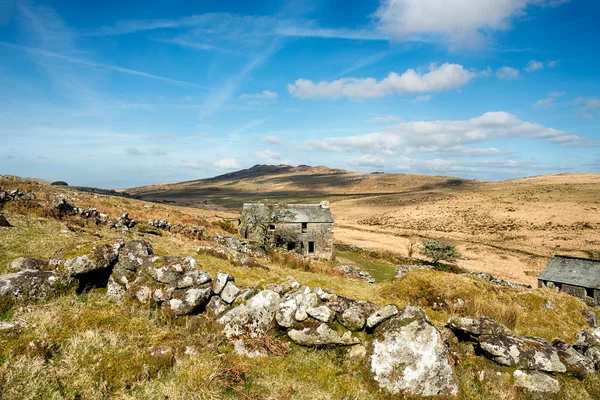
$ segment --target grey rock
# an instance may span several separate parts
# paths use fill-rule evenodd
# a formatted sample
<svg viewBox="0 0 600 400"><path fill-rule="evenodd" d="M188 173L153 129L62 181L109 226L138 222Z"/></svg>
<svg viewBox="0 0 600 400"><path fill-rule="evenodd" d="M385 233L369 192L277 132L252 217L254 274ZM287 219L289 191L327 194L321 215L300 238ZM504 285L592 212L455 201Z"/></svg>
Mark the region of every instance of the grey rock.
<svg viewBox="0 0 600 400"><path fill-rule="evenodd" d="M223 332L227 338L237 338L241 337L250 338L256 338L265 335L270 329L275 327L274 321L280 298L278 293L268 290L264 290L248 300L247 302L233 308L223 315L218 321L223 327Z"/></svg>
<svg viewBox="0 0 600 400"><path fill-rule="evenodd" d="M266 288L275 292L281 295L285 295L289 292L299 289L302 285L292 277L288 277L282 282L274 283L266 285Z"/></svg>
<svg viewBox="0 0 600 400"><path fill-rule="evenodd" d="M26 270L15 273L0 275L0 297L5 297L20 301L33 300L42 300L61 293L69 287L73 282L70 278L51 271Z"/></svg>
<svg viewBox="0 0 600 400"><path fill-rule="evenodd" d="M289 338L298 345L307 346L339 345L345 346L357 344L361 342L358 338L352 337L351 331L347 331L340 335L340 334L332 329L326 323L322 323L316 328L307 327L301 330L291 329L288 333Z"/></svg>
<svg viewBox="0 0 600 400"><path fill-rule="evenodd" d="M366 323L366 315L362 307L358 306L352 306L344 311L341 316L338 316L338 320L343 326L352 331L357 331L363 329Z"/></svg>
<svg viewBox="0 0 600 400"><path fill-rule="evenodd" d="M508 336L513 335L511 331L503 325L490 318L486 317L476 318L478 319L467 317L453 317L448 321L447 326L461 339L466 339L473 340L482 335L503 335Z"/></svg>
<svg viewBox="0 0 600 400"><path fill-rule="evenodd" d="M313 292L318 296L320 300L325 301L330 301L335 298L335 294L325 290L319 287L313 288Z"/></svg>
<svg viewBox="0 0 600 400"><path fill-rule="evenodd" d="M345 276L349 278L354 279L364 280L370 283L374 283L375 279L368 272L363 270L357 266L351 265L343 265L332 268L335 270L341 272Z"/></svg>
<svg viewBox="0 0 600 400"><path fill-rule="evenodd" d="M296 296L292 296L286 295L279 305L275 315L276 320L279 326L286 328L290 328L294 324L295 320L294 316L296 312L297 308L297 303Z"/></svg>
<svg viewBox="0 0 600 400"><path fill-rule="evenodd" d="M578 352L575 349L565 342L560 340L553 340L552 345L556 350L561 361L565 366L567 370L566 372L583 379L587 377L589 374L594 372L594 362Z"/></svg>
<svg viewBox="0 0 600 400"><path fill-rule="evenodd" d="M374 329L373 338L367 349L367 361L370 376L380 387L390 394L395 395L424 396L457 396L458 390L453 369L450 363L447 349L438 330L425 319L417 318L403 318L399 316L392 316Z"/></svg>
<svg viewBox="0 0 600 400"><path fill-rule="evenodd" d="M587 348L584 353L586 358L587 358L593 363L596 368L596 369L600 369L600 346L594 346Z"/></svg>
<svg viewBox="0 0 600 400"><path fill-rule="evenodd" d="M41 270L48 269L48 263L37 259L23 257L19 257L11 262L9 265L9 270L14 272L26 270Z"/></svg>
<svg viewBox="0 0 600 400"><path fill-rule="evenodd" d="M168 284L175 283L183 278L185 274L195 270L196 266L196 261L193 257L163 256L154 255L145 257L141 268L147 272L153 279L159 282Z"/></svg>
<svg viewBox="0 0 600 400"><path fill-rule="evenodd" d="M306 313L313 318L324 323L328 323L332 321L335 315L333 311L326 306L322 305L323 306L313 307L307 308Z"/></svg>
<svg viewBox="0 0 600 400"><path fill-rule="evenodd" d="M240 291L231 280L230 282L229 280L221 292L220 295L223 300L224 301L229 304L231 304L236 298Z"/></svg>
<svg viewBox="0 0 600 400"><path fill-rule="evenodd" d="M307 309L315 307L318 305L319 301L318 296L314 293L310 292L305 294L300 294L296 299L298 306L294 315L295 319L300 322L305 321L308 317Z"/></svg>
<svg viewBox="0 0 600 400"><path fill-rule="evenodd" d="M583 311L582 309L582 314L586 320L586 321L590 327L594 328L598 327L597 318L597 314L593 311L588 309L584 309Z"/></svg>
<svg viewBox="0 0 600 400"><path fill-rule="evenodd" d="M145 257L153 254L153 249L150 243L142 240L135 240L124 244L123 248L120 250L118 260L119 264L126 269L133 271L136 271L142 264Z"/></svg>
<svg viewBox="0 0 600 400"><path fill-rule="evenodd" d="M107 284L107 291L106 295L110 298L116 300L123 300L125 295L126 287L118 283L111 277L110 277Z"/></svg>
<svg viewBox="0 0 600 400"><path fill-rule="evenodd" d="M397 280L403 277L408 273L412 271L419 270L432 270L434 267L430 265L401 265L403 266L398 266L396 270L394 280Z"/></svg>
<svg viewBox="0 0 600 400"><path fill-rule="evenodd" d="M191 314L198 311L208 303L212 293L210 285L206 284L201 287L195 287L183 290L176 290L170 295L170 300L163 302L163 307L174 316L179 316Z"/></svg>
<svg viewBox="0 0 600 400"><path fill-rule="evenodd" d="M0 321L0 334L7 333L14 333L18 332L27 326L25 323L21 322L14 322Z"/></svg>
<svg viewBox="0 0 600 400"><path fill-rule="evenodd" d="M209 274L206 272L195 269L195 270L185 272L183 276L176 282L176 288L185 288L190 287L196 285L202 285L208 283L212 280Z"/></svg>
<svg viewBox="0 0 600 400"><path fill-rule="evenodd" d="M213 283L212 289L215 294L220 294L223 289L227 283L227 282L231 281L233 282L234 281L234 277L229 274L225 273L226 272L219 271L216 275L214 280Z"/></svg>
<svg viewBox="0 0 600 400"><path fill-rule="evenodd" d="M544 396L556 394L560 392L561 387L558 381L546 375L536 372L529 372L527 373L520 370L515 370L513 374L515 382L515 387L531 395Z"/></svg>
<svg viewBox="0 0 600 400"><path fill-rule="evenodd" d="M229 309L229 304L223 301L220 296L212 296L209 302L206 307L206 310L209 316L216 318L221 315Z"/></svg>
<svg viewBox="0 0 600 400"><path fill-rule="evenodd" d="M114 265L117 260L120 250L124 243L121 239L114 242L105 244L101 244L94 246L92 255L85 255L72 258L55 260L55 263L64 265L69 275L76 278L82 275L90 272L109 268Z"/></svg>
<svg viewBox="0 0 600 400"><path fill-rule="evenodd" d="M595 328L591 328L585 329L576 333L575 336L576 342L578 346L584 349L594 346L600 346L600 327Z"/></svg>
<svg viewBox="0 0 600 400"><path fill-rule="evenodd" d="M371 329L375 327L379 324L393 316L399 313L399 308L394 304L390 304L378 310L372 314L368 317L366 322L366 326Z"/></svg>
<svg viewBox="0 0 600 400"><path fill-rule="evenodd" d="M525 337L515 337L503 335L481 335L479 338L479 347L485 356L500 364L504 365L532 370L538 370L548 372L558 372L562 373L566 372L566 367L561 361L556 350L542 339Z"/></svg>

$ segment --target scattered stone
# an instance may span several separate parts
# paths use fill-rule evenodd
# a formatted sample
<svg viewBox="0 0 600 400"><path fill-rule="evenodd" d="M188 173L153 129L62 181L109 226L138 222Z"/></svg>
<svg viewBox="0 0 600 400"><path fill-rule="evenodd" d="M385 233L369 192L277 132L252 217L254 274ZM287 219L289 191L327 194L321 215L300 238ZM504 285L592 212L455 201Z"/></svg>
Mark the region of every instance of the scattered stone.
<svg viewBox="0 0 600 400"><path fill-rule="evenodd" d="M361 342L358 338L352 337L351 331L347 331L340 335L326 324L322 323L316 328L307 327L302 330L291 329L288 333L288 337L298 345L305 346L341 345L345 346L357 344Z"/></svg>
<svg viewBox="0 0 600 400"><path fill-rule="evenodd" d="M228 281L220 294L221 297L226 303L231 304L236 298L240 291L235 285L232 281Z"/></svg>
<svg viewBox="0 0 600 400"><path fill-rule="evenodd" d="M378 310L368 317L366 323L367 328L371 329L375 327L387 319L399 313L398 307L394 304L390 304Z"/></svg>
<svg viewBox="0 0 600 400"><path fill-rule="evenodd" d="M553 308L553 306L551 302L549 301L547 301L542 305L543 309L548 310L552 310Z"/></svg>
<svg viewBox="0 0 600 400"><path fill-rule="evenodd" d="M430 322L420 318L415 319L398 316L391 316L374 330L373 340L369 345L367 351L367 361L371 377L379 386L390 394L395 395L399 394L413 396L456 396L459 391L449 359L448 351L439 332Z"/></svg>
<svg viewBox="0 0 600 400"><path fill-rule="evenodd" d="M65 215L73 214L75 209L75 207L69 203L67 201L65 197L61 195L54 198L54 199L52 203L52 207L56 210L59 217L61 217Z"/></svg>
<svg viewBox="0 0 600 400"><path fill-rule="evenodd" d="M191 257L169 256L163 256L153 255L145 258L141 268L146 271L154 279L159 282L169 284L174 283L183 278L185 273L195 270L196 266L196 260Z"/></svg>
<svg viewBox="0 0 600 400"><path fill-rule="evenodd" d="M290 328L294 324L295 320L294 316L297 309L297 301L295 296L286 295L279 305L275 315L276 320L279 326L286 328Z"/></svg>
<svg viewBox="0 0 600 400"><path fill-rule="evenodd" d="M482 335L503 335L508 336L513 335L511 331L503 325L488 317L483 317L476 319L468 317L453 317L448 321L447 325L460 339L467 340L475 340Z"/></svg>
<svg viewBox="0 0 600 400"><path fill-rule="evenodd" d="M93 248L93 254L80 256L73 258L51 260L51 264L64 265L69 275L73 277L78 277L85 274L98 270L106 269L111 267L116 263L120 250L124 243L122 240L118 240L112 243L98 245Z"/></svg>
<svg viewBox="0 0 600 400"><path fill-rule="evenodd" d="M366 323L366 316L364 311L362 307L358 306L352 306L344 311L341 316L338 316L338 321L345 327L351 331L357 331L363 329Z"/></svg>
<svg viewBox="0 0 600 400"><path fill-rule="evenodd" d="M237 338L241 337L256 338L265 335L270 329L274 327L274 318L279 304L280 298L279 294L269 290L265 290L260 292L245 303L233 308L223 315L218 321L223 327L223 332L227 338Z"/></svg>
<svg viewBox="0 0 600 400"><path fill-rule="evenodd" d="M319 301L318 296L314 293L313 293L307 288L309 292L305 294L300 294L296 299L298 306L294 315L295 319L300 322L305 321L309 316L307 312L308 308L312 308L317 306Z"/></svg>
<svg viewBox="0 0 600 400"><path fill-rule="evenodd" d="M593 328L599 327L598 326L597 319L597 315L594 311L587 309L585 309L581 312L589 326Z"/></svg>
<svg viewBox="0 0 600 400"><path fill-rule="evenodd" d="M276 283L266 284L266 288L275 292L283 296L289 292L299 289L302 285L292 277L287 277L285 281Z"/></svg>
<svg viewBox="0 0 600 400"><path fill-rule="evenodd" d="M506 281L499 278L495 277L488 273L484 273L480 272L481 273L465 273L460 275L465 276L469 276L476 277L485 281L491 284L498 286L508 287L516 289L532 289L532 285L527 285L516 283L517 282Z"/></svg>
<svg viewBox="0 0 600 400"><path fill-rule="evenodd" d="M412 271L419 270L432 270L434 267L430 265L404 265L402 266L398 266L396 270L394 280L397 280L403 277L408 273Z"/></svg>
<svg viewBox="0 0 600 400"><path fill-rule="evenodd" d="M324 323L328 323L332 321L334 317L334 312L326 306L322 305L323 306L313 307L307 308L306 313L313 318Z"/></svg>
<svg viewBox="0 0 600 400"><path fill-rule="evenodd" d="M335 294L327 291L319 287L313 288L313 292L316 293L320 300L325 301L330 301L334 298Z"/></svg>
<svg viewBox="0 0 600 400"><path fill-rule="evenodd" d="M215 294L220 294L221 292L229 281L234 281L234 277L229 274L225 273L226 272L219 271L215 277L213 284L212 289Z"/></svg>
<svg viewBox="0 0 600 400"><path fill-rule="evenodd" d="M354 279L364 280L370 283L374 283L375 279L368 272L363 270L357 266L351 265L343 265L332 268L335 270L341 272L345 276L349 278Z"/></svg>
<svg viewBox="0 0 600 400"><path fill-rule="evenodd" d="M485 356L500 364L504 365L532 370L538 370L548 372L566 372L566 367L561 361L556 350L550 345L542 339L538 338L522 337L515 337L503 335L481 335L479 338L479 347Z"/></svg>
<svg viewBox="0 0 600 400"><path fill-rule="evenodd" d="M359 345L352 346L348 348L346 355L347 358L354 360L364 360L366 356L367 351L366 347L361 344L357 344Z"/></svg>
<svg viewBox="0 0 600 400"><path fill-rule="evenodd" d="M48 269L48 263L37 259L23 257L19 257L11 262L9 265L9 270L17 272L17 271L30 270L41 270Z"/></svg>
<svg viewBox="0 0 600 400"><path fill-rule="evenodd" d="M594 362L588 358L579 353L575 349L565 342L560 340L553 340L552 345L556 350L561 361L566 367L568 373L583 379L585 379L589 374L594 372Z"/></svg>
<svg viewBox="0 0 600 400"><path fill-rule="evenodd" d="M584 354L587 358L591 360L591 362L595 364L596 369L600 369L600 346L592 346L587 349Z"/></svg>
<svg viewBox="0 0 600 400"><path fill-rule="evenodd" d="M22 322L12 322L0 321L0 334L5 333L13 333L18 332L22 329L26 327L26 324Z"/></svg>
<svg viewBox="0 0 600 400"><path fill-rule="evenodd" d="M129 215L126 211L126 213L124 213L118 217L115 226L117 228L124 228L124 230L127 230L134 227L136 225L136 221L130 218L129 219Z"/></svg>
<svg viewBox="0 0 600 400"><path fill-rule="evenodd" d="M558 381L546 375L536 372L532 372L526 373L520 370L515 370L513 374L515 381L515 386L519 389L526 392L531 395L545 396L559 393L561 388Z"/></svg>
<svg viewBox="0 0 600 400"><path fill-rule="evenodd" d="M4 214L5 213L0 212L0 227L12 227L12 226L6 218Z"/></svg>

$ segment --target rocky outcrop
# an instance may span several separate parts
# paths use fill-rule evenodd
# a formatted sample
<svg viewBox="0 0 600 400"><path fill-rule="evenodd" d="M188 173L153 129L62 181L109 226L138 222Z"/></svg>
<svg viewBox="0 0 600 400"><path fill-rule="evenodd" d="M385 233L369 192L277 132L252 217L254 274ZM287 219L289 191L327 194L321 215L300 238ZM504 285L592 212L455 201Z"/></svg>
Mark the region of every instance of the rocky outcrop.
<svg viewBox="0 0 600 400"><path fill-rule="evenodd" d="M397 314L398 314L399 310L397 306L393 304L390 304L378 310L368 317L366 321L366 326L371 329L375 327L387 319L388 319Z"/></svg>
<svg viewBox="0 0 600 400"><path fill-rule="evenodd" d="M557 380L538 372L531 372L527 373L520 370L515 370L513 376L515 383L515 387L521 392L534 398L542 399L542 398L559 393L561 388L560 384Z"/></svg>
<svg viewBox="0 0 600 400"><path fill-rule="evenodd" d="M331 328L325 323L321 323L316 327L308 327L301 330L292 329L287 333L290 339L297 344L304 346L322 346L339 345L343 346L354 345L361 343L360 339L353 337L350 331L346 331L342 333L337 332Z"/></svg>
<svg viewBox="0 0 600 400"><path fill-rule="evenodd" d="M333 268L335 270L341 273L346 277L352 279L364 280L370 283L375 283L375 279L371 275L369 272L363 270L357 266L351 265L340 265L342 266L337 266Z"/></svg>
<svg viewBox="0 0 600 400"><path fill-rule="evenodd" d="M504 335L481 335L478 344L482 352L489 358L500 364L515 367L531 370L536 370L556 373L558 372L563 373L567 370L565 365L561 361L556 350L544 340L540 338L520 337L515 337Z"/></svg>
<svg viewBox="0 0 600 400"><path fill-rule="evenodd" d="M12 300L23 301L32 301L43 300L62 293L69 288L72 281L69 277L50 271L28 270L18 272L4 275L0 275L0 297L5 297Z"/></svg>
<svg viewBox="0 0 600 400"><path fill-rule="evenodd" d="M447 325L454 333L462 339L469 339L474 340L483 335L503 335L508 336L513 335L511 331L503 325L488 317L483 317L475 319L468 317L453 317L448 321Z"/></svg>
<svg viewBox="0 0 600 400"><path fill-rule="evenodd" d="M275 316L280 300L279 294L269 290L264 290L252 297L246 302L231 309L218 319L218 323L223 326L223 332L227 338L233 339L246 338L257 338L265 335L270 330L275 328Z"/></svg>
<svg viewBox="0 0 600 400"><path fill-rule="evenodd" d="M403 266L398 266L396 270L394 280L397 280L403 277L408 273L412 271L419 270L432 270L434 267L431 265L401 265Z"/></svg>
<svg viewBox="0 0 600 400"><path fill-rule="evenodd" d="M376 382L378 386L393 395L402 394L413 396L456 396L458 392L458 387L454 376L454 372L449 360L448 350L443 341L439 331L427 320L410 310L406 315L414 316L406 319L403 314L391 317L377 326L373 334L373 340L369 345L367 351L367 361L371 378Z"/></svg>
<svg viewBox="0 0 600 400"><path fill-rule="evenodd" d="M49 268L48 263L37 259L23 257L19 257L11 262L9 265L9 271L15 272L27 270L44 270Z"/></svg>
<svg viewBox="0 0 600 400"><path fill-rule="evenodd" d="M567 373L578 377L584 379L591 373L593 373L595 368L594 363L591 359L578 352L566 342L559 340L553 340L552 345L556 350L560 360L565 365Z"/></svg>

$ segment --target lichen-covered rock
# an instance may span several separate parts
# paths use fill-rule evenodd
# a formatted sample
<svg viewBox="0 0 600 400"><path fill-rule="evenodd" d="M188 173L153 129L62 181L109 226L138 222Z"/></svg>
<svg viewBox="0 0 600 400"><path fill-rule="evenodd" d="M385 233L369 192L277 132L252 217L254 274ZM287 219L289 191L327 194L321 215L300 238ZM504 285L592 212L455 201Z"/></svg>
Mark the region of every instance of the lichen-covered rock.
<svg viewBox="0 0 600 400"><path fill-rule="evenodd" d="M426 396L456 396L458 392L458 387L455 380L453 369L450 363L447 349L438 330L427 320L420 318L404 318L399 315L390 317L385 321L378 325L373 334L373 340L369 345L367 352L367 360L370 375L380 388L393 395Z"/></svg>
<svg viewBox="0 0 600 400"><path fill-rule="evenodd" d="M156 281L167 284L173 284L183 278L185 273L195 270L196 266L196 261L193 257L163 256L154 255L152 256L145 257L141 268L149 274Z"/></svg>
<svg viewBox="0 0 600 400"><path fill-rule="evenodd" d="M206 306L206 311L210 317L215 318L221 315L229 309L230 305L223 301L220 296L212 296L209 302Z"/></svg>
<svg viewBox="0 0 600 400"><path fill-rule="evenodd" d="M591 346L585 350L585 357L586 357L595 365L596 369L600 369L600 346Z"/></svg>
<svg viewBox="0 0 600 400"><path fill-rule="evenodd" d="M141 266L146 256L153 254L153 249L150 243L142 240L135 240L127 243L123 246L119 253L118 261L121 266L128 270L135 271Z"/></svg>
<svg viewBox="0 0 600 400"><path fill-rule="evenodd" d="M179 316L191 314L201 309L208 303L212 293L211 287L208 283L200 287L195 287L182 290L176 290L170 295L170 299L168 301L164 301L163 308L173 316Z"/></svg>
<svg viewBox="0 0 600 400"><path fill-rule="evenodd" d="M279 305L275 315L276 320L279 326L286 328L290 328L295 322L294 316L296 312L297 308L297 301L295 296L286 295Z"/></svg>
<svg viewBox="0 0 600 400"><path fill-rule="evenodd" d="M224 301L229 304L231 304L236 298L240 291L231 280L230 282L229 280L221 292L220 295L223 300Z"/></svg>
<svg viewBox="0 0 600 400"><path fill-rule="evenodd" d="M181 289L186 288L197 285L202 285L211 282L212 279L208 273L200 270L195 269L190 271L185 272L181 278L175 282L176 287Z"/></svg>
<svg viewBox="0 0 600 400"><path fill-rule="evenodd" d="M332 268L335 270L342 273L345 276L349 278L354 279L364 280L370 283L374 283L375 279L368 272L363 270L357 266L351 265L343 265Z"/></svg>
<svg viewBox="0 0 600 400"><path fill-rule="evenodd" d="M398 307L394 304L390 304L376 311L368 317L366 322L366 326L371 329L375 327L387 319L388 319L397 314L399 311Z"/></svg>
<svg viewBox="0 0 600 400"><path fill-rule="evenodd" d="M419 270L432 270L434 267L431 265L405 265L397 267L395 274L394 280L397 280L403 277L408 273L412 271Z"/></svg>
<svg viewBox="0 0 600 400"><path fill-rule="evenodd" d="M288 333L289 338L298 345L305 346L313 346L336 345L345 346L354 345L360 343L360 339L353 337L351 331L346 331L341 334L332 329L326 323L322 323L317 327L307 327L301 330L291 329Z"/></svg>
<svg viewBox="0 0 600 400"><path fill-rule="evenodd" d="M503 335L508 336L513 335L511 331L503 325L488 317L475 318L465 317L453 317L448 321L447 326L461 339L475 339L482 335Z"/></svg>
<svg viewBox="0 0 600 400"><path fill-rule="evenodd" d="M485 356L500 364L510 366L532 370L538 370L548 372L566 372L566 367L561 361L556 350L550 345L542 339L526 337L514 337L503 335L481 335L479 338L479 347Z"/></svg>
<svg viewBox="0 0 600 400"><path fill-rule="evenodd" d="M58 268L63 269L71 276L77 278L85 274L95 271L107 269L113 267L117 260L120 250L125 243L120 239L109 243L100 243L95 245L91 250L90 254L86 254L78 256L73 256L65 255L60 253L50 259L49 264Z"/></svg>
<svg viewBox="0 0 600 400"><path fill-rule="evenodd" d="M106 295L110 298L116 300L123 300L125 294L126 288L122 285L116 282L111 278L109 278L109 280L107 284L107 291Z"/></svg>
<svg viewBox="0 0 600 400"><path fill-rule="evenodd" d="M41 270L48 269L48 263L37 259L23 257L19 257L11 262L9 265L9 270L14 272L26 270Z"/></svg>
<svg viewBox="0 0 600 400"><path fill-rule="evenodd" d="M275 292L283 296L284 295L292 291L299 289L302 285L292 277L287 277L284 281L276 283L266 284L266 288Z"/></svg>
<svg viewBox="0 0 600 400"><path fill-rule="evenodd" d="M294 315L295 320L300 322L305 321L308 317L307 309L318 306L319 300L318 296L314 293L308 291L308 293L304 292L299 294L296 299L298 305L296 311Z"/></svg>
<svg viewBox="0 0 600 400"><path fill-rule="evenodd" d="M566 372L575 376L582 378L586 378L589 374L594 372L594 362L578 352L575 349L565 342L560 340L553 340L552 345L556 350L561 361L565 366L567 370Z"/></svg>
<svg viewBox="0 0 600 400"><path fill-rule="evenodd" d="M361 306L352 306L344 311L341 316L338 316L338 321L345 327L351 331L357 331L363 329L366 323L366 314Z"/></svg>
<svg viewBox="0 0 600 400"><path fill-rule="evenodd" d="M531 372L527 373L520 370L515 370L513 374L515 382L515 386L518 390L537 397L539 398L543 398L549 395L553 395L559 393L561 388L558 381L546 375L536 372Z"/></svg>
<svg viewBox="0 0 600 400"><path fill-rule="evenodd" d="M26 327L26 324L22 322L16 322L0 321L0 334L7 333L16 333L22 330L22 329Z"/></svg>
<svg viewBox="0 0 600 400"><path fill-rule="evenodd" d="M306 310L306 313L311 317L321 322L328 323L332 321L334 317L334 312L326 306L322 305L317 307L311 307Z"/></svg>
<svg viewBox="0 0 600 400"><path fill-rule="evenodd" d="M67 289L72 284L72 280L68 277L58 274L52 271L26 270L10 274L0 275L0 297L5 297L16 300L42 300L61 293Z"/></svg>
<svg viewBox="0 0 600 400"><path fill-rule="evenodd" d="M585 329L576 333L575 337L577 345L585 349L589 347L596 346L600 346L600 327L596 328L591 328Z"/></svg>
<svg viewBox="0 0 600 400"><path fill-rule="evenodd" d="M582 314L586 320L586 321L590 327L594 328L598 327L597 318L597 314L593 311L588 309L584 309L583 311L582 309Z"/></svg>
<svg viewBox="0 0 600 400"><path fill-rule="evenodd" d="M265 290L260 292L246 302L229 310L218 321L223 327L223 332L227 338L256 338L265 335L269 330L275 326L274 321L280 298L279 294L269 290Z"/></svg>
<svg viewBox="0 0 600 400"><path fill-rule="evenodd" d="M219 271L216 275L213 281L212 288L213 292L216 294L220 294L221 292L224 288L226 284L230 281L234 282L234 277L222 271Z"/></svg>

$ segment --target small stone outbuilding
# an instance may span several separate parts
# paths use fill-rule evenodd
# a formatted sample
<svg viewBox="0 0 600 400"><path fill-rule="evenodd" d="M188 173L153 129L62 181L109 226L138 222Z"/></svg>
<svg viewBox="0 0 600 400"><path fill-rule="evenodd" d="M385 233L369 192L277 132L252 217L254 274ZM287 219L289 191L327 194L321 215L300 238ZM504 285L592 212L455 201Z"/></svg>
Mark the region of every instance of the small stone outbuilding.
<svg viewBox="0 0 600 400"><path fill-rule="evenodd" d="M593 298L596 302L600 304L600 261L575 257L563 256L554 256L550 262L538 277L538 287L546 287L555 289L581 298Z"/></svg>
<svg viewBox="0 0 600 400"><path fill-rule="evenodd" d="M333 238L334 219L328 202L324 201L319 204L289 204L285 206L285 216L269 224L268 228L269 234L278 247L282 247L289 251L295 251L307 257L331 260L335 257ZM245 203L242 210L239 233L244 238L257 241L262 240L263 233L258 229L251 229L252 224L243 223L244 218L249 218L249 210L258 210L258 214L268 215L267 207L263 204Z"/></svg>

